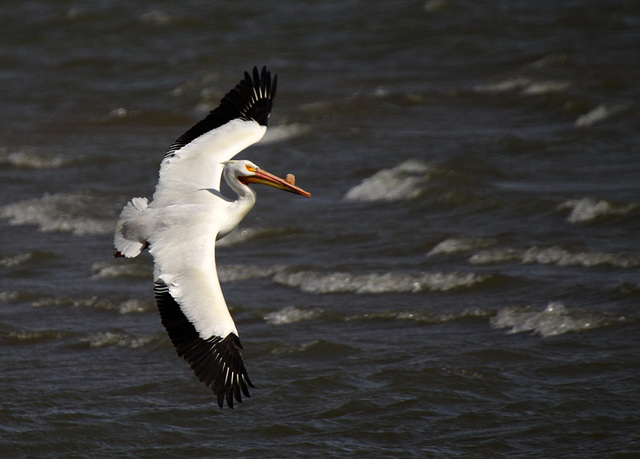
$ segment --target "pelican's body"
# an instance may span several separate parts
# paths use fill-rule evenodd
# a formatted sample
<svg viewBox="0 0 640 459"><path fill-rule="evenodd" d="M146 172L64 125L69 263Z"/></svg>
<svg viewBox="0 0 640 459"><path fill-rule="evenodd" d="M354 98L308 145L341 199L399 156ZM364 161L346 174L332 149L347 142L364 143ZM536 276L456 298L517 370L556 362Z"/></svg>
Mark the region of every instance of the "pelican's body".
<svg viewBox="0 0 640 459"><path fill-rule="evenodd" d="M244 79L223 98L220 105L173 144L162 162L157 186L151 202L144 198L134 198L123 210L117 224L114 242L119 256L134 257L147 247L153 257L155 293L162 321L178 353L187 360L200 380L211 386L221 407L225 399L231 408L235 399L241 401L241 391L249 397L248 386L253 387L241 357L238 333L223 296L215 265L215 242L233 230L255 204L256 194L248 183L262 183L306 196L310 194L288 182L264 171L250 161L231 161L232 156L261 139L265 133L277 82L276 76L272 83L270 73L263 67L261 75L254 67L253 78L246 72ZM220 181L223 174L230 187L239 196L234 201L220 194Z"/></svg>

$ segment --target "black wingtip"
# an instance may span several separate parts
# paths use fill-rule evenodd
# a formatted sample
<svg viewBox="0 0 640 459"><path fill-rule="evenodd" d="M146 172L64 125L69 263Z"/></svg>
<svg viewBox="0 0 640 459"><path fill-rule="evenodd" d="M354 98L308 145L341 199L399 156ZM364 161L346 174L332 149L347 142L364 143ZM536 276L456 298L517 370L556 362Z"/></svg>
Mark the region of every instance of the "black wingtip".
<svg viewBox="0 0 640 459"><path fill-rule="evenodd" d="M155 294L162 321L179 356L183 357L190 365L197 378L207 386L210 386L217 399L218 405L222 408L226 399L228 407L233 408L234 400L242 403L242 394L251 399L248 387L254 387L249 378L240 351L242 347L239 337L232 332L225 337L213 336L207 339L202 339L194 327L188 320L171 294L167 285L162 282L155 282Z"/></svg>
<svg viewBox="0 0 640 459"><path fill-rule="evenodd" d="M264 65L260 72L255 65L252 71L252 75L245 71L243 80L231 91L227 94L221 103L221 107L227 98L228 102L233 103L241 114L243 119L250 119L255 121L262 125L267 126L269 117L273 104L273 100L276 88L272 81L270 72ZM275 75L275 80L277 83L277 75Z"/></svg>
<svg viewBox="0 0 640 459"><path fill-rule="evenodd" d="M187 131L174 142L169 149L166 156L172 156L175 152L202 135L234 119L254 120L263 126L267 126L277 88L277 73L272 79L270 71L264 65L260 71L256 65L252 70L252 74L246 71L242 80L222 98L220 104L203 119Z"/></svg>

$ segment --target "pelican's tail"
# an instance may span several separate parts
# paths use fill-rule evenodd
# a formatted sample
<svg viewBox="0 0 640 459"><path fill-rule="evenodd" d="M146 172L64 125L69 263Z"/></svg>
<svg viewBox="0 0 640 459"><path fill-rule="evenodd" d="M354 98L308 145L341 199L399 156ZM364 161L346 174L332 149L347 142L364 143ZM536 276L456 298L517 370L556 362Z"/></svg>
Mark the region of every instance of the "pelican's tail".
<svg viewBox="0 0 640 459"><path fill-rule="evenodd" d="M117 251L115 257L125 257L130 258L135 257L140 254L142 250L148 246L146 239L146 234L143 214L148 206L148 199L138 197L131 200L123 209L118 220L114 237L114 244Z"/></svg>

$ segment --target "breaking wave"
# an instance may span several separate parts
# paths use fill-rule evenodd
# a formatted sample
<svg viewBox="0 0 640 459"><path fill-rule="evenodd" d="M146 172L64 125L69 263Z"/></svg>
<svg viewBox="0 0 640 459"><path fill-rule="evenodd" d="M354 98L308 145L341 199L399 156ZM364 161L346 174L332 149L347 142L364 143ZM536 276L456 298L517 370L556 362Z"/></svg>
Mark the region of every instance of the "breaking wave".
<svg viewBox="0 0 640 459"><path fill-rule="evenodd" d="M313 319L320 316L324 312L320 309L307 309L292 307L285 307L283 309L265 314L263 320L267 323L273 325L280 325L293 323Z"/></svg>
<svg viewBox="0 0 640 459"><path fill-rule="evenodd" d="M548 304L544 310L537 310L530 306L513 306L504 308L498 311L496 315L490 319L490 325L496 329L508 329L509 334L529 332L545 337L554 336L570 332L579 332L627 321L626 317L613 317L575 309L566 308L564 303L553 301Z"/></svg>
<svg viewBox="0 0 640 459"><path fill-rule="evenodd" d="M436 324L449 322L468 319L483 318L489 317L493 314L491 311L474 308L470 308L454 313L445 313L421 310L407 311L386 311L360 314L347 317L346 321L379 320L397 320L408 321L417 323Z"/></svg>
<svg viewBox="0 0 640 459"><path fill-rule="evenodd" d="M81 343L86 343L93 348L97 348L111 346L130 348L134 349L142 347L156 340L156 336L147 336L141 337L122 332L104 332L93 334L81 339Z"/></svg>
<svg viewBox="0 0 640 459"><path fill-rule="evenodd" d="M387 273L381 274L377 273L361 274L357 275L345 272L323 273L303 271L294 273L288 272L279 272L273 277L273 281L281 285L299 289L304 292L317 294L340 293L374 294L393 293L417 293L425 291L447 291L475 286L489 280L492 276L458 272L448 273L429 273L411 274Z"/></svg>
<svg viewBox="0 0 640 459"><path fill-rule="evenodd" d="M83 307L101 310L116 311L121 314L140 313L155 310L155 302L150 299L146 300L130 299L120 302L114 301L109 299L97 297L87 297L89 298L63 296L63 297L51 297L41 297L31 302L31 307L47 307L54 306L59 307L64 306Z"/></svg>
<svg viewBox="0 0 640 459"><path fill-rule="evenodd" d="M495 94L510 92L516 92L525 95L533 96L564 92L571 87L571 83L566 81L556 80L549 80L537 81L527 77L517 76L477 86L473 89L478 93Z"/></svg>
<svg viewBox="0 0 640 459"><path fill-rule="evenodd" d="M561 204L558 208L561 210L570 209L571 211L566 220L570 223L580 223L589 222L603 218L613 216L625 215L639 208L640 204L634 203L624 205L611 203L604 200L598 200L591 198L584 198L580 199L570 199Z"/></svg>
<svg viewBox="0 0 640 459"><path fill-rule="evenodd" d="M218 267L218 275L221 282L235 282L263 278L270 278L287 269L285 266L268 266L246 265L224 265Z"/></svg>
<svg viewBox="0 0 640 459"><path fill-rule="evenodd" d="M35 258L35 252L27 252L29 253L24 253L12 255L0 255L0 267L8 268L20 265L29 262Z"/></svg>
<svg viewBox="0 0 640 459"><path fill-rule="evenodd" d="M36 343L63 339L69 337L74 337L73 333L56 330L18 330L7 333L5 336L8 341L23 343Z"/></svg>
<svg viewBox="0 0 640 459"><path fill-rule="evenodd" d="M89 193L76 193L72 194L46 194L41 198L31 199L6 205L0 208L0 217L8 219L11 225L37 225L41 231L50 231L67 232L77 235L106 234L110 233L114 230L115 222L115 215L110 215L111 212L106 212L111 218L100 217L96 216L113 206L113 202L107 198L101 198Z"/></svg>
<svg viewBox="0 0 640 459"><path fill-rule="evenodd" d="M486 275L482 274L459 272L444 273L440 272L402 273L397 272L355 274L347 272L331 272L301 271L289 266L281 265L264 266L254 265L219 265L218 276L222 283L240 282L255 279L268 279L281 286L297 289L303 292L318 294L348 293L367 294L441 292L474 287L490 281L499 275L494 274ZM99 278L124 277L140 277L151 278L151 269L149 265L125 264L118 266L116 262L95 263L92 269L94 276ZM107 303L109 308L113 308L113 304ZM60 301L69 301L69 299L61 299Z"/></svg>
<svg viewBox="0 0 640 459"><path fill-rule="evenodd" d="M279 142L305 134L310 130L310 127L297 123L286 125L281 125L270 127L269 128L262 139L260 140L260 144L269 144Z"/></svg>
<svg viewBox="0 0 640 459"><path fill-rule="evenodd" d="M495 244L494 240L464 236L448 238L439 243L430 250L426 256L444 255L469 252L491 246Z"/></svg>
<svg viewBox="0 0 640 459"><path fill-rule="evenodd" d="M230 233L223 238L216 241L216 247L228 247L243 243L257 238L273 236L290 233L292 228L278 227L274 227L270 228L266 227L260 228L240 228L236 228Z"/></svg>
<svg viewBox="0 0 640 459"><path fill-rule="evenodd" d="M78 160L78 156L73 158L44 154L21 150L19 151L7 151L3 149L0 152L0 167L9 167L27 169L52 169L62 167Z"/></svg>
<svg viewBox="0 0 640 459"><path fill-rule="evenodd" d="M630 268L640 266L640 255L617 253L595 252L572 252L564 248L557 246L541 248L535 246L525 250L510 248L496 248L479 251L470 257L470 263L476 265L498 264L518 262L527 264L534 263L547 265L592 267L599 266L609 266L619 268Z"/></svg>
<svg viewBox="0 0 640 459"><path fill-rule="evenodd" d="M103 279L106 278L128 277L139 278L152 278L152 268L150 263L144 264L137 262L125 262L122 260L117 260L113 261L107 261L94 263L91 269L94 277Z"/></svg>
<svg viewBox="0 0 640 459"><path fill-rule="evenodd" d="M269 325L285 325L319 318L331 321L345 322L354 321L405 321L420 324L435 324L470 319L483 319L495 315L492 311L475 308L470 308L454 313L445 313L420 309L395 311L396 310L388 310L369 312L363 312L354 314L318 309L294 307L286 307L277 311L269 312L263 316L263 320Z"/></svg>
<svg viewBox="0 0 640 459"><path fill-rule="evenodd" d="M577 128L581 128L588 127L605 120L625 110L624 105L618 105L602 104L575 119L574 126Z"/></svg>
<svg viewBox="0 0 640 459"><path fill-rule="evenodd" d="M417 198L424 190L425 185L429 179L433 171L432 167L420 160L411 159L403 162L393 168L381 170L349 190L344 197L345 200L356 201L390 201L409 200Z"/></svg>

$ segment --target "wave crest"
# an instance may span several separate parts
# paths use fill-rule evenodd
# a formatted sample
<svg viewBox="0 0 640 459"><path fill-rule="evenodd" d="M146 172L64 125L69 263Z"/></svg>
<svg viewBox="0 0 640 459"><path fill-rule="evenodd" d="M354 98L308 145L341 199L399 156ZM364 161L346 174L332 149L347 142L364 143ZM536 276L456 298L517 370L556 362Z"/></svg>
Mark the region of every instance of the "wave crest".
<svg viewBox="0 0 640 459"><path fill-rule="evenodd" d="M598 252L572 252L564 248L557 246L541 248L535 246L525 250L510 248L498 248L479 251L472 256L469 260L471 264L480 265L520 262L526 264L539 263L537 264L564 266L581 266L585 267L608 266L619 268L631 268L640 266L640 256L631 254Z"/></svg>
<svg viewBox="0 0 640 459"><path fill-rule="evenodd" d="M78 157L72 158L64 157L46 154L42 154L26 151L12 151L0 150L0 166L27 169L53 169L62 167L75 161L77 161Z"/></svg>
<svg viewBox="0 0 640 459"><path fill-rule="evenodd" d="M115 223L113 218L100 218L91 214L99 213L111 207L113 203L109 200L85 193L64 194L46 194L41 198L31 199L6 205L0 208L0 217L8 219L11 225L37 225L42 232L50 231L67 232L77 235L86 235L109 234L114 230Z"/></svg>
<svg viewBox="0 0 640 459"><path fill-rule="evenodd" d="M403 162L393 168L381 170L349 190L344 197L345 200L356 201L388 201L411 200L416 198L423 192L423 188L425 184L430 178L433 168L427 164L419 160L412 159Z"/></svg>
<svg viewBox="0 0 640 459"><path fill-rule="evenodd" d="M490 325L496 329L509 328L507 333L512 334L524 332L530 332L545 337L554 336L570 332L579 332L626 321L625 317L614 318L575 309L566 308L564 304L556 301L551 301L543 311L536 310L529 306L524 307L518 306L507 307L498 311L496 315L490 319Z"/></svg>
<svg viewBox="0 0 640 459"><path fill-rule="evenodd" d="M96 333L81 339L81 342L89 344L90 347L97 348L111 346L130 348L133 349L142 347L152 342L156 339L154 336L139 337L123 332L104 332L100 333Z"/></svg>
<svg viewBox="0 0 640 459"><path fill-rule="evenodd" d="M295 273L283 272L277 273L272 280L278 284L299 289L304 292L317 294L340 293L374 294L391 293L416 293L426 291L448 291L460 288L468 288L486 281L490 276L459 272L447 273L427 273L413 274L386 273L382 274L374 273L356 275L344 272L324 273L304 271Z"/></svg>
<svg viewBox="0 0 640 459"><path fill-rule="evenodd" d="M443 255L470 252L474 250L485 248L495 244L494 240L464 236L459 236L445 239L432 248L427 254L427 256Z"/></svg>
<svg viewBox="0 0 640 459"><path fill-rule="evenodd" d="M625 205L616 204L603 200L597 200L593 198L584 198L580 199L570 199L561 204L558 208L562 210L567 209L572 210L566 220L570 223L581 223L588 222L611 216L625 215L637 209L640 205L637 203L633 203Z"/></svg>
<svg viewBox="0 0 640 459"><path fill-rule="evenodd" d="M286 307L282 309L265 314L263 318L266 323L273 325L280 325L293 323L301 321L314 319L320 315L323 311L320 309L315 310L313 309L307 309L292 307Z"/></svg>

